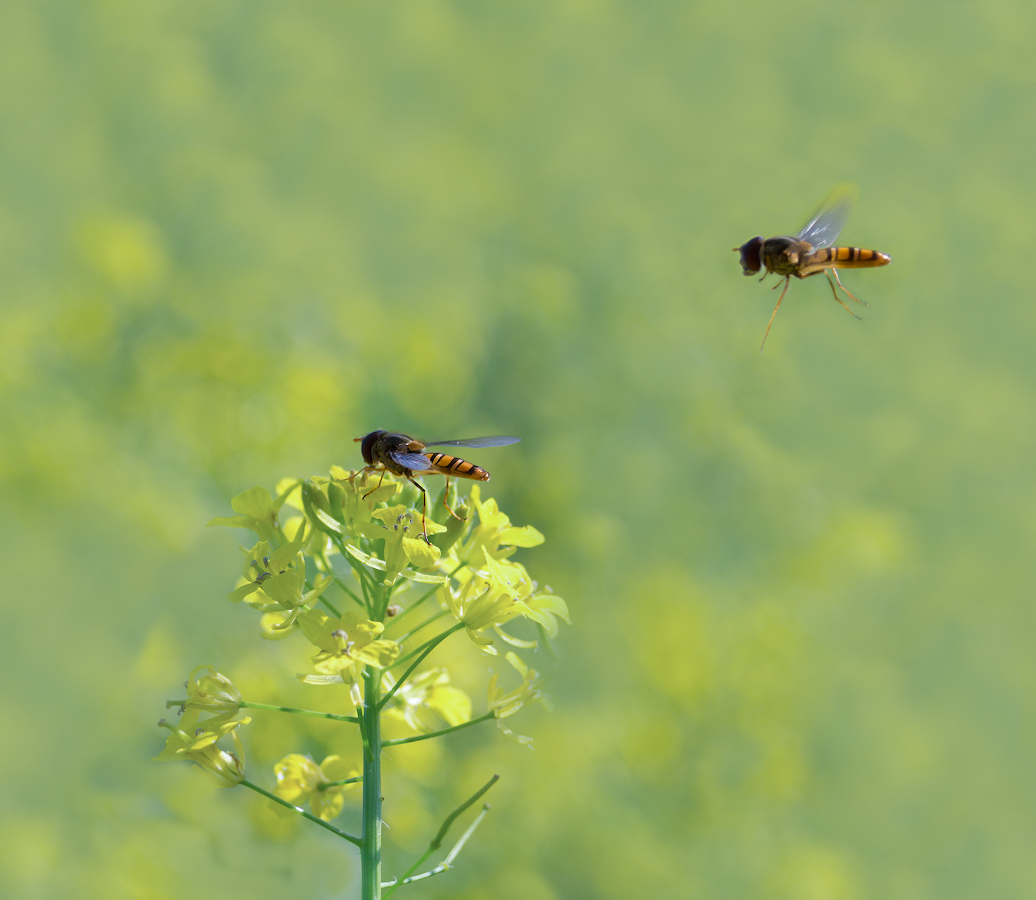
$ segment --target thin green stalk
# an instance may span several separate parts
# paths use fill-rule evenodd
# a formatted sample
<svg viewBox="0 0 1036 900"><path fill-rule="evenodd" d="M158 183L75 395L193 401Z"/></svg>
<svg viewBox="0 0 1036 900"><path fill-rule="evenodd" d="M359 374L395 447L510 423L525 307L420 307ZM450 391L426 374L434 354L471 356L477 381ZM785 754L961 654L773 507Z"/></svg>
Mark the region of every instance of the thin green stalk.
<svg viewBox="0 0 1036 900"><path fill-rule="evenodd" d="M349 722L358 723L358 717L280 706L242 700L239 705L244 708L262 709L310 716Z"/></svg>
<svg viewBox="0 0 1036 900"><path fill-rule="evenodd" d="M494 774L484 786L450 813L446 818L425 852L415 863L411 865L401 877L390 884L389 888L385 893L385 899L389 896L402 884L438 873L434 870L410 880L411 875L440 847L445 836L453 822L467 809L479 800L499 779L499 775ZM484 816L480 815L476 820L472 827L467 830L441 867L435 867L441 871L445 871ZM488 803L483 810L483 815L488 809Z"/></svg>
<svg viewBox="0 0 1036 900"><path fill-rule="evenodd" d="M454 847L441 863L429 871L403 878L382 885L389 888L382 897L387 898L399 886L412 883L429 878L447 871L451 868L454 860L485 817L491 807L487 802L471 824L460 837Z"/></svg>
<svg viewBox="0 0 1036 900"><path fill-rule="evenodd" d="M361 865L361 900L381 900L381 804L381 759L382 753L380 723L379 697L382 672L377 668L367 668L364 674L364 720L365 746L363 774Z"/></svg>
<svg viewBox="0 0 1036 900"><path fill-rule="evenodd" d="M362 847L361 839L341 830L327 822L301 808L296 806L285 800L249 781L245 778L240 784L285 807L294 810L308 820L328 830L355 845Z"/></svg>
<svg viewBox="0 0 1036 900"><path fill-rule="evenodd" d="M458 622L445 631L425 642L402 657L393 662L390 666L386 667L390 669L395 668L408 662L416 656L422 654L429 645L433 647L446 637L454 633L464 626L462 622Z"/></svg>
<svg viewBox="0 0 1036 900"><path fill-rule="evenodd" d="M321 604L325 606L335 617L340 617L340 614L325 596L321 595L318 599ZM312 590L313 586L308 579L304 583L304 584L307 591Z"/></svg>
<svg viewBox="0 0 1036 900"><path fill-rule="evenodd" d="M343 543L343 552L355 574L357 572L358 581L365 583L372 592L376 589L377 585L370 569L360 560L356 558L345 549Z"/></svg>
<svg viewBox="0 0 1036 900"><path fill-rule="evenodd" d="M319 601L334 617L338 618L341 614L327 598L322 595L319 599Z"/></svg>
<svg viewBox="0 0 1036 900"><path fill-rule="evenodd" d="M416 626L410 631L394 639L399 643L402 643L408 639L444 616L449 614L449 610L441 610L431 616L423 622Z"/></svg>
<svg viewBox="0 0 1036 900"><path fill-rule="evenodd" d="M391 584L383 584L381 592L381 601L375 609L375 614L372 618L376 621L380 622L384 622L391 599L391 595L394 588L398 582L404 580L398 576Z"/></svg>
<svg viewBox="0 0 1036 900"><path fill-rule="evenodd" d="M318 784L317 790L324 791L331 788L341 786L362 782L364 778L361 776L354 777L337 781Z"/></svg>
<svg viewBox="0 0 1036 900"><path fill-rule="evenodd" d="M419 875L412 875L382 886L391 889L380 896L386 897L393 893L401 884L411 884L415 881L422 881L426 878L430 878L434 875L440 875L444 872L449 872L453 867L453 862L476 829L480 826L490 808L488 803L483 804L482 809L460 837L452 850L448 853L446 858L433 869L423 872Z"/></svg>
<svg viewBox="0 0 1036 900"><path fill-rule="evenodd" d="M439 590L440 586L438 585L425 593L393 619L393 624L400 622L408 615L422 604ZM450 572L447 577L451 578L455 574L462 568L466 566L468 562L462 562Z"/></svg>
<svg viewBox="0 0 1036 900"><path fill-rule="evenodd" d="M349 596L361 609L365 608L363 601L356 593L349 588L336 576L334 576L334 583L341 591Z"/></svg>
<svg viewBox="0 0 1036 900"><path fill-rule="evenodd" d="M368 752L368 744L365 725L364 712L362 705L356 705L358 727L364 755L366 756Z"/></svg>
<svg viewBox="0 0 1036 900"><path fill-rule="evenodd" d="M258 521L257 533L262 540L266 540L269 543L271 550L277 549L281 544L282 532L281 534L279 523L274 522ZM283 543L287 542L285 537Z"/></svg>
<svg viewBox="0 0 1036 900"><path fill-rule="evenodd" d="M338 536L333 536L332 539L346 563L350 566L363 595L363 601L362 605L370 615L372 609L371 600L371 592L374 587L370 580L370 576L365 566L353 557L346 548L345 542Z"/></svg>
<svg viewBox="0 0 1036 900"><path fill-rule="evenodd" d="M363 595L364 605L369 617L371 610L371 594L372 588L369 577L363 564L353 558L343 547L343 554L353 571L355 577Z"/></svg>
<svg viewBox="0 0 1036 900"><path fill-rule="evenodd" d="M412 743L439 737L454 732L464 729L495 717L494 712L488 712L480 716L458 725L437 731L404 738L391 739L382 741L383 747Z"/></svg>
<svg viewBox="0 0 1036 900"><path fill-rule="evenodd" d="M397 577L391 585L388 585L385 592L384 605L386 609L391 603L392 593L404 583L405 579Z"/></svg>
<svg viewBox="0 0 1036 900"><path fill-rule="evenodd" d="M401 677L396 682L392 688L381 701L379 709L383 707L402 686L417 667L441 642L461 628L463 628L463 622L457 624L426 643L425 648ZM409 654L407 659L413 655Z"/></svg>
<svg viewBox="0 0 1036 900"><path fill-rule="evenodd" d="M335 573L332 565L325 552L322 552L316 557L320 563L320 568L323 573L329 575L332 579L332 583L340 590L351 598L361 609L366 607L358 595L347 586L343 582Z"/></svg>

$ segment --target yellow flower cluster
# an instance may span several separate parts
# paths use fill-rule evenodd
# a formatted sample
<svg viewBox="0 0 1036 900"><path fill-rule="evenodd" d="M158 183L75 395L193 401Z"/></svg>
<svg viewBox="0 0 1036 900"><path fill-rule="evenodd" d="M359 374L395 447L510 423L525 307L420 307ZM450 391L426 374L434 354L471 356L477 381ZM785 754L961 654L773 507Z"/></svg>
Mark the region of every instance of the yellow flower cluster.
<svg viewBox="0 0 1036 900"><path fill-rule="evenodd" d="M193 762L210 772L228 786L240 783L244 777L244 754L237 728L252 721L249 717L234 720L240 709L241 695L229 679L210 666L197 666L191 673L186 685L188 698L180 703L181 716L176 726L164 720L158 723L170 731L164 751L152 759L156 761L181 760ZM217 742L228 735L234 750L221 749ZM216 712L215 716L202 720L202 712ZM171 701L168 705L176 705L177 701Z"/></svg>
<svg viewBox="0 0 1036 900"><path fill-rule="evenodd" d="M567 605L563 599L546 590L540 590L523 565L509 560L519 547L535 547L544 541L542 534L531 526L515 527L492 499L482 501L478 484L471 488L471 501L478 518L466 538L455 543L440 564L440 570L453 572L452 580L458 585L445 584L440 592L441 603L466 627L469 637L487 652L494 653L493 639L483 632L490 628L506 642L519 647L533 647L536 643L513 638L499 627L514 618L523 617L541 626L547 637L553 639L558 634L558 618L570 623Z"/></svg>
<svg viewBox="0 0 1036 900"><path fill-rule="evenodd" d="M335 619L318 610L308 610L301 616L299 624L307 639L319 649L312 659L314 669L320 674L339 676L345 684L357 681L363 667L368 665L383 669L392 664L399 655L399 646L395 641L380 639L385 627L382 623L369 620L359 613L349 612Z"/></svg>
<svg viewBox="0 0 1036 900"><path fill-rule="evenodd" d="M489 680L486 712L474 718L469 694L452 684L443 665L418 671L425 658L454 632L464 631L481 651L499 656L496 639L525 650L557 636L560 621L570 621L566 601L538 585L514 556L519 549L541 545L544 536L532 526L514 526L493 499L482 499L479 484L473 486L461 517L444 517L442 502L426 514L422 530L414 489L392 477L375 479L335 467L328 477L283 480L275 495L256 487L231 501L236 515L209 523L253 530L259 541L245 551L243 575L228 598L258 610L261 636L272 640L300 634L313 648L310 673L298 676L310 684L350 686L352 704L362 705L372 677L378 679L379 710L419 733L398 743L438 736L431 714L447 724L446 732L492 718L499 723L533 702L546 702L538 687L539 675L511 651L504 657L522 680L512 690L503 690L495 673ZM210 666L198 666L191 674L178 725L162 723L172 732L159 759L186 759L201 765L230 785L244 780L244 756L237 729L250 719L235 719L242 706L321 715L325 714L245 701L230 680ZM309 803L314 815L327 822L341 812L346 791L359 777L359 768L332 755L318 765L312 758L293 752L275 765L276 797L294 807ZM511 634L504 627L521 618L534 624L537 631ZM400 625L420 605L434 597L440 603L438 612L428 610ZM217 746L224 737L233 744L229 750ZM354 717L326 714L328 718L358 720ZM282 508L293 510L282 521ZM531 741L502 730L524 743Z"/></svg>

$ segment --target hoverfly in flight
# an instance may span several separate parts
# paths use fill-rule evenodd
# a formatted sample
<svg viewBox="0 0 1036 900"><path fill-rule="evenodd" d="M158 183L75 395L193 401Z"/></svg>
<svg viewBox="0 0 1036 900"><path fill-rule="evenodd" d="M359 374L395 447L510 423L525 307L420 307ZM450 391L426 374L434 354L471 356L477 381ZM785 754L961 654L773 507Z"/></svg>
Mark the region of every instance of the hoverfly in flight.
<svg viewBox="0 0 1036 900"><path fill-rule="evenodd" d="M370 493L381 485L386 471L405 478L417 487L422 494L422 533L427 541L425 520L427 501L425 489L414 479L415 475L441 474L446 476L446 491L443 496L444 506L451 515L460 519L446 502L450 476L482 481L490 481L490 475L486 470L458 457L439 452L424 452L426 447L437 446L480 448L503 446L518 442L520 438L508 436L495 436L458 440L419 441L405 434L377 430L353 441L361 443L361 451L366 465L360 472L382 471L382 477Z"/></svg>
<svg viewBox="0 0 1036 900"><path fill-rule="evenodd" d="M852 209L854 191L847 185L839 185L827 196L802 228L793 236L780 236L767 239L755 237L738 248L744 276L756 275L764 266L766 270L760 281L773 272L784 279L784 286L770 319L760 349L762 353L770 328L793 276L800 279L822 272L826 274L836 300L854 317L859 318L840 298L835 285L856 302L863 303L842 285L838 275L838 268L860 268L884 266L891 262L891 257L878 251L854 247L833 247ZM773 288L780 286L780 280Z"/></svg>

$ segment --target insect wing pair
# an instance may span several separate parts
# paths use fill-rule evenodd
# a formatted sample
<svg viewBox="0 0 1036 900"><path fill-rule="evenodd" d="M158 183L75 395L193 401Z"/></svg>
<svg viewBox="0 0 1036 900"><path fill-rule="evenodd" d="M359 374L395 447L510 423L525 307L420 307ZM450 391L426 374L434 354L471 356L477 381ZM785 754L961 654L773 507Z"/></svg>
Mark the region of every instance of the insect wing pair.
<svg viewBox="0 0 1036 900"><path fill-rule="evenodd" d="M853 189L846 185L841 185L833 190L818 206L807 222L795 235L796 239L811 244L814 250L824 249L833 245L846 224L853 207L855 196Z"/></svg>
<svg viewBox="0 0 1036 900"><path fill-rule="evenodd" d="M389 451L389 456L400 466L413 472L426 472L430 474L443 474L449 476L466 477L488 481L488 477L480 479L476 473L488 475L485 470L457 457L439 453L426 454L418 452L405 452ZM509 436L488 436L468 439L419 442L425 447L460 447L477 449L504 446L519 442L520 438Z"/></svg>

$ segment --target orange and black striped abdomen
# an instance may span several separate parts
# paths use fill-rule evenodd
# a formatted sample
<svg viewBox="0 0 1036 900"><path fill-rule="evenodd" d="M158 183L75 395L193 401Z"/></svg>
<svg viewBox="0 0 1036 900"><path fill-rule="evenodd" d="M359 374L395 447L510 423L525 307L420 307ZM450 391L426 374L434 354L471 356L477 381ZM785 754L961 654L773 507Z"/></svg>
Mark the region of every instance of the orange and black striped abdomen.
<svg viewBox="0 0 1036 900"><path fill-rule="evenodd" d="M849 268L877 267L886 265L891 262L891 257L878 251L856 247L832 247L813 251L808 256L806 260L801 261L804 268L822 267Z"/></svg>
<svg viewBox="0 0 1036 900"><path fill-rule="evenodd" d="M460 458L436 452L425 454L433 465L444 475L459 477L482 481L491 480L488 472L472 463Z"/></svg>

